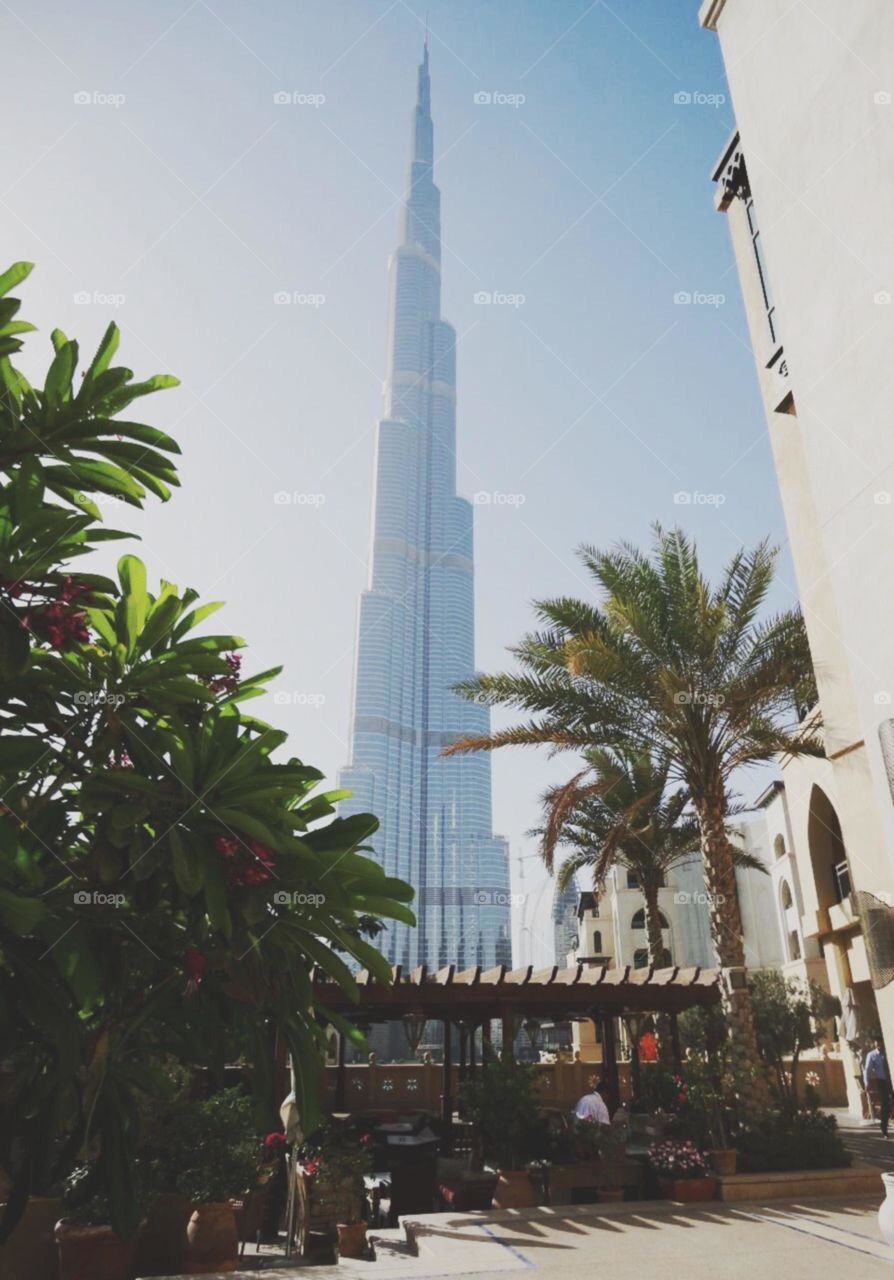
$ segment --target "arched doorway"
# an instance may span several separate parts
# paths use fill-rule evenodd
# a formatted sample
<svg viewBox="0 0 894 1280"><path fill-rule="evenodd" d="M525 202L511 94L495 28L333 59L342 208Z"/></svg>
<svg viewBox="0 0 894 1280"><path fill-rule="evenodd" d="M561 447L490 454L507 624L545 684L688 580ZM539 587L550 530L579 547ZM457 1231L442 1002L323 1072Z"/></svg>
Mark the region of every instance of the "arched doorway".
<svg viewBox="0 0 894 1280"><path fill-rule="evenodd" d="M824 791L815 783L811 792L808 819L808 844L819 909L826 910L847 898L851 890L850 874L840 824L836 810Z"/></svg>

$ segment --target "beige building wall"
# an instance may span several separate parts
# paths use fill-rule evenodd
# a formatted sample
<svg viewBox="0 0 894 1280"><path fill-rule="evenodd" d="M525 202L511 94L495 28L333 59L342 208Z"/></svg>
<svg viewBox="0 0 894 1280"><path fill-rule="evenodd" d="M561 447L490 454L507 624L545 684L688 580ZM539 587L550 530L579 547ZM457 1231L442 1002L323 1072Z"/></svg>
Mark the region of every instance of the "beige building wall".
<svg viewBox="0 0 894 1280"><path fill-rule="evenodd" d="M889 0L811 0L811 4L780 5L777 0L706 0L699 17L719 36L740 138L722 158L717 173L718 207L726 209L740 276L802 602L816 668L828 760L822 791L839 820L853 887L894 901L894 814L878 727L891 716L894 691L894 304L894 7ZM860 927L845 904L824 902L821 842L824 810L800 761L784 771L803 895L802 933L822 943L830 989L868 984L869 975ZM889 1051L894 1052L894 983L875 993ZM772 293L772 335L753 242L755 225L759 226L765 281Z"/></svg>

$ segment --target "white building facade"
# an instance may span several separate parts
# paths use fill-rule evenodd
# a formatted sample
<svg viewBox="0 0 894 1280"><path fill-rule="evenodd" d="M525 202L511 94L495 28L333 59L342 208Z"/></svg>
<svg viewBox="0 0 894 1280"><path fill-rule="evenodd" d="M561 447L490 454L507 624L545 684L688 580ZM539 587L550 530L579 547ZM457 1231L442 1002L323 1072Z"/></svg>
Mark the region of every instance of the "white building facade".
<svg viewBox="0 0 894 1280"><path fill-rule="evenodd" d="M792 896L785 909L787 966L824 964L829 988L859 1010L863 1030L879 1024L894 1053L894 962L884 907L894 892L894 810L892 806L894 665L894 431L891 427L894 320L894 9L889 0L818 0L784 7L775 0L705 0L699 19L719 36L738 128L716 168L717 206L726 214L736 258L819 691L818 716L828 759L784 761L786 805L769 805L784 850L773 878ZM853 1073L846 1071L853 1110L859 1103Z"/></svg>

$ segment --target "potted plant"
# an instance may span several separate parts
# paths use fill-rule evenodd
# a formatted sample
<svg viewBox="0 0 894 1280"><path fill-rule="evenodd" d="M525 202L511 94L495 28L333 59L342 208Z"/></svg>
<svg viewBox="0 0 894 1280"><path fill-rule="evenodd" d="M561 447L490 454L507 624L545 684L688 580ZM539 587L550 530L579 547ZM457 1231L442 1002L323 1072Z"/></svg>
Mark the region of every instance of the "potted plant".
<svg viewBox="0 0 894 1280"><path fill-rule="evenodd" d="M493 1203L496 1208L531 1207L536 1203L529 1165L544 1158L547 1143L546 1126L540 1114L536 1088L536 1073L534 1067L518 1064L510 1059L491 1058L473 1078L465 1083L462 1090L463 1101L472 1120L484 1159L497 1171L497 1184Z"/></svg>
<svg viewBox="0 0 894 1280"><path fill-rule="evenodd" d="M597 1186L604 1180L603 1162L611 1142L610 1127L571 1116L567 1123L549 1133L547 1141L547 1159L536 1162L534 1167L542 1180L546 1204L563 1205L573 1203L576 1192L591 1190L595 1197Z"/></svg>
<svg viewBox="0 0 894 1280"><path fill-rule="evenodd" d="M337 1234L339 1257L360 1258L365 1253L367 1223L360 1218L364 1195L364 1176L372 1170L371 1134L330 1123L324 1126L298 1150L299 1168L307 1185L307 1195L311 1217L334 1220Z"/></svg>
<svg viewBox="0 0 894 1280"><path fill-rule="evenodd" d="M222 1091L204 1102L183 1107L175 1122L175 1149L171 1156L176 1169L176 1190L187 1196L194 1206L186 1229L186 1249L183 1269L188 1274L232 1271L238 1267L238 1238L235 1201L255 1185L258 1169L258 1140L253 1127L251 1101L237 1086Z"/></svg>
<svg viewBox="0 0 894 1280"><path fill-rule="evenodd" d="M666 1139L650 1147L648 1162L657 1175L662 1194L666 1198L687 1202L712 1200L716 1194L717 1178L709 1174L709 1162L706 1153L698 1149L692 1142L675 1139Z"/></svg>
<svg viewBox="0 0 894 1280"><path fill-rule="evenodd" d="M178 1181L183 1169L195 1161L195 1153L186 1151L182 1129L186 1107L174 1105L156 1121L141 1149L140 1164L146 1192L146 1218L137 1237L134 1259L134 1273L140 1277L165 1276L180 1273L187 1244L187 1228L193 1209L190 1198L179 1188Z"/></svg>
<svg viewBox="0 0 894 1280"><path fill-rule="evenodd" d="M123 1240L110 1225L111 1212L108 1200L102 1192L90 1190L96 1183L95 1170L85 1166L75 1170L67 1181L63 1216L54 1227L59 1263L59 1280L126 1280L130 1274L136 1238Z"/></svg>
<svg viewBox="0 0 894 1280"><path fill-rule="evenodd" d="M667 1127L666 1136L688 1139L698 1148L706 1151L713 1171L722 1178L735 1175L737 1164L737 1151L728 1138L728 1128L725 1117L726 1108L721 1080L709 1061L693 1055L687 1062L687 1079L676 1075L675 1080L678 1089L676 1114Z"/></svg>

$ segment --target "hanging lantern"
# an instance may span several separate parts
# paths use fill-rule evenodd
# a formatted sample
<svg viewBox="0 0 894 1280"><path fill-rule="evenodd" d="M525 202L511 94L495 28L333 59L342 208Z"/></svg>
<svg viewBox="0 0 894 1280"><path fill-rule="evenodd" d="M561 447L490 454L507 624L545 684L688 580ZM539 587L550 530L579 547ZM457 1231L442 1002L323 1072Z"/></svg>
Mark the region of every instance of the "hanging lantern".
<svg viewBox="0 0 894 1280"><path fill-rule="evenodd" d="M415 1055L422 1040L428 1019L425 1013L420 1010L409 1012L403 1016L402 1020L404 1031L411 1053Z"/></svg>

